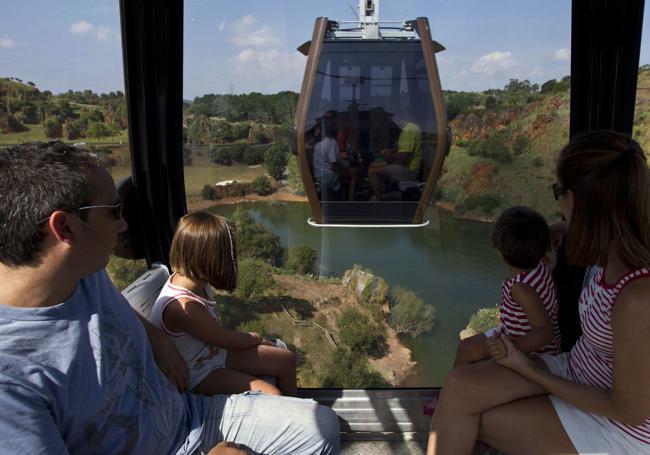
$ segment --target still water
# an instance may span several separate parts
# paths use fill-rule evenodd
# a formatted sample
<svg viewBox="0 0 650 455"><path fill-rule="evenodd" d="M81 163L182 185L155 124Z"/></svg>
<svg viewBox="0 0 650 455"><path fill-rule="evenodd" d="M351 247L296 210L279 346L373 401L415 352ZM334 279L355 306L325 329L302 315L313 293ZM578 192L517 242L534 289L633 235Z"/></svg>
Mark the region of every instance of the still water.
<svg viewBox="0 0 650 455"><path fill-rule="evenodd" d="M408 380L408 386L440 386L453 361L460 331L465 328L470 317L478 308L497 305L499 296L499 286L506 273L505 267L490 244L492 224L456 219L448 212L431 207L426 217L431 223L423 228L318 228L308 225L309 209L307 203L263 203L259 202L215 207L216 212L228 217L239 205L247 209L253 218L281 237L284 246L307 245L318 251L321 274L341 276L355 264L360 264L382 277L391 285L401 285L415 291L426 303L436 307L436 325L432 331L412 340L404 340L413 351L413 359L418 362L418 375Z"/></svg>

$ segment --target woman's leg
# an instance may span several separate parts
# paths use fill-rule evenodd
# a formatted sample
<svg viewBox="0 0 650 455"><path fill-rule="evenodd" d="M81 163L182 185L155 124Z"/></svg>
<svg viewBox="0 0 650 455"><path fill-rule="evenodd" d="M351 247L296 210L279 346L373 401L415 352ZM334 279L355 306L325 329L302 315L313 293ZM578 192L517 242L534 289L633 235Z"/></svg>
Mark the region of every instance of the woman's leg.
<svg viewBox="0 0 650 455"><path fill-rule="evenodd" d="M489 410L480 416L479 439L502 452L512 455L523 454L578 454L570 440L548 396L538 396L511 402Z"/></svg>
<svg viewBox="0 0 650 455"><path fill-rule="evenodd" d="M431 455L436 454L471 454L477 439L481 413L514 400L545 394L545 389L514 372L497 364L492 359L460 366L453 369L446 377L432 421L427 453ZM542 359L534 359L540 367L546 368Z"/></svg>
<svg viewBox="0 0 650 455"><path fill-rule="evenodd" d="M254 347L242 350L229 350L226 360L226 367L235 370L255 376L264 375L274 376L278 378L278 387L284 395L291 396L296 396L297 392L296 367L296 359L294 353L288 350L266 345L259 345Z"/></svg>
<svg viewBox="0 0 650 455"><path fill-rule="evenodd" d="M273 385L255 376L231 369L225 368L219 368L210 373L198 384L194 390L196 393L207 396L211 396L221 394L236 394L251 390L258 391L270 395L281 395L280 390Z"/></svg>

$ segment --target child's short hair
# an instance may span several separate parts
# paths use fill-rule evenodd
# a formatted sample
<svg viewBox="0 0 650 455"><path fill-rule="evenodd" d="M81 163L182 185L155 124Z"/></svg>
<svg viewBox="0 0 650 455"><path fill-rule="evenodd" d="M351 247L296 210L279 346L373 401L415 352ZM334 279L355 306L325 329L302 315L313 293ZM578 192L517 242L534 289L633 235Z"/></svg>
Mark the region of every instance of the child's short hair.
<svg viewBox="0 0 650 455"><path fill-rule="evenodd" d="M501 254L507 264L522 269L533 269L545 255L549 247L550 237L548 226L544 217L536 211L526 207L517 206L506 209L499 217L493 230L492 241L493 245Z"/></svg>
<svg viewBox="0 0 650 455"><path fill-rule="evenodd" d="M226 219L210 212L200 211L190 213L181 218L177 226L170 249L170 264L173 271L193 280L206 282L216 288L231 291L236 287L237 279L237 260L236 247L233 229L229 226Z"/></svg>

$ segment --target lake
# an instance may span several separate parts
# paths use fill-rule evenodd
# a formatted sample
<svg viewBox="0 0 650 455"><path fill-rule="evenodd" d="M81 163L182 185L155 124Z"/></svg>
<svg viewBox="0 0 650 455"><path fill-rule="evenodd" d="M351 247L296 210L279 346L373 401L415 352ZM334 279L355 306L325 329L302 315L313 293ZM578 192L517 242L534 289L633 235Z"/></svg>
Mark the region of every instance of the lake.
<svg viewBox="0 0 650 455"><path fill-rule="evenodd" d="M414 291L428 304L435 306L437 323L433 330L413 340L404 340L413 352L413 359L418 362L418 374L408 380L407 386L440 386L446 373L452 365L460 331L465 328L471 316L478 308L497 305L499 298L500 284L508 271L491 244L492 224L456 219L449 212L431 207L426 217L431 223L423 228L318 228L308 225L309 209L307 203L256 203L215 206L214 211L225 216L230 216L239 205L246 208L254 219L281 237L284 246L308 245L319 253L319 266L322 274L340 276L355 264L360 264L382 277L392 286L401 285Z"/></svg>

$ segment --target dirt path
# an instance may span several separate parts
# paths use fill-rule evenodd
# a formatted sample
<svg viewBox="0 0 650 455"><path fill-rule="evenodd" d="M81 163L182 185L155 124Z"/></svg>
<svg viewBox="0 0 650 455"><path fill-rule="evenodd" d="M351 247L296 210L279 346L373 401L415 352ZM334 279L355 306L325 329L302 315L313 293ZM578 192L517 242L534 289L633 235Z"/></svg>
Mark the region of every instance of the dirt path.
<svg viewBox="0 0 650 455"><path fill-rule="evenodd" d="M292 202L307 202L307 198L293 193L285 188L281 188L275 192L267 196L262 196L255 194L251 194L243 196L233 197L229 197L213 201L211 200L206 200L196 197L188 198L188 210L191 211L203 210L216 205L224 205L235 204L245 202L275 201Z"/></svg>

